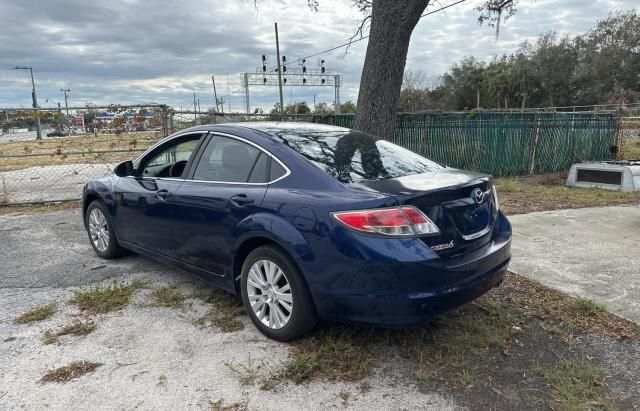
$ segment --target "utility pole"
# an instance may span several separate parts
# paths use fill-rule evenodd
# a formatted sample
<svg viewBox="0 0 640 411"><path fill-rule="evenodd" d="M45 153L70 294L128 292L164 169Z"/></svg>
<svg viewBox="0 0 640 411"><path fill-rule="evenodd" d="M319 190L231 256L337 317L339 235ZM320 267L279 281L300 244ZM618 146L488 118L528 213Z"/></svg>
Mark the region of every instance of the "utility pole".
<svg viewBox="0 0 640 411"><path fill-rule="evenodd" d="M216 107L216 111L220 112L219 104L217 96L215 81L213 74L212 77L211 75L213 87L214 93L214 102Z"/></svg>
<svg viewBox="0 0 640 411"><path fill-rule="evenodd" d="M35 109L36 123L36 130L37 134L36 139L42 139L41 127L39 114L37 110L38 106L37 101L35 85L32 67L24 66L17 66L13 69L20 70L29 70L30 72L32 84L32 98L33 108Z"/></svg>
<svg viewBox="0 0 640 411"><path fill-rule="evenodd" d="M194 91L193 95L194 113L194 121L197 122L197 107L196 98L196 94Z"/></svg>
<svg viewBox="0 0 640 411"><path fill-rule="evenodd" d="M64 92L65 103L66 115L66 119L68 122L69 118L68 101L68 93L70 93L71 89L60 89L60 91ZM69 133L70 135L70 125L68 128Z"/></svg>
<svg viewBox="0 0 640 411"><path fill-rule="evenodd" d="M275 26L276 47L277 57L277 65L278 77L279 91L280 109L281 113L284 113L283 96L282 74L281 67L280 52L279 45L278 26L276 21Z"/></svg>
<svg viewBox="0 0 640 411"><path fill-rule="evenodd" d="M334 78L335 89L334 90L334 99L335 111L334 109L335 114L339 114L341 113L340 92L339 93L340 87L340 75L335 75Z"/></svg>
<svg viewBox="0 0 640 411"><path fill-rule="evenodd" d="M250 112L249 90L248 77L248 73L244 73L243 80L243 85L245 89L245 105L246 113L249 114Z"/></svg>

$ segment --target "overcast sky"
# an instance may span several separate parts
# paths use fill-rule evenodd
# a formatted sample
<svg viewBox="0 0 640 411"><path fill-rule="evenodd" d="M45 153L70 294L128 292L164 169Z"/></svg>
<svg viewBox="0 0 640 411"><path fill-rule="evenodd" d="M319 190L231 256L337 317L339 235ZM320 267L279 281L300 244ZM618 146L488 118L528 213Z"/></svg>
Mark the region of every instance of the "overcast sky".
<svg viewBox="0 0 640 411"><path fill-rule="evenodd" d="M219 94L236 91L240 86L241 72L257 70L262 53L275 63L273 22L279 22L281 51L291 61L344 43L354 31L360 16L348 0L320 0L319 12L310 11L305 0L258 0L257 10L252 0L117 0L101 1L79 0L0 0L0 107L31 106L29 72L10 69L16 65L28 65L34 68L40 106L53 106L64 98L60 88L71 88L71 105L160 102L177 107L191 105L195 91L203 108L213 105L211 75L215 74ZM413 35L406 68L419 69L434 75L441 74L452 64L469 54L485 60L496 54L510 53L524 40L534 40L538 34L553 30L565 35L585 32L611 11L631 9L638 0L521 0L517 15L503 24L498 41L492 28L477 25L477 12L473 9L483 0L469 0L464 3L422 19ZM344 75L341 100L356 100L367 40L352 46L346 55L344 49L325 54L327 69ZM285 103L304 100L333 102L334 93L331 87L289 88L285 89ZM277 100L277 88L251 88L251 106L270 109ZM232 111L243 110L242 93L238 92L230 98ZM442 0L432 4L428 9L436 9L455 0ZM309 67L317 65L318 57L310 59Z"/></svg>

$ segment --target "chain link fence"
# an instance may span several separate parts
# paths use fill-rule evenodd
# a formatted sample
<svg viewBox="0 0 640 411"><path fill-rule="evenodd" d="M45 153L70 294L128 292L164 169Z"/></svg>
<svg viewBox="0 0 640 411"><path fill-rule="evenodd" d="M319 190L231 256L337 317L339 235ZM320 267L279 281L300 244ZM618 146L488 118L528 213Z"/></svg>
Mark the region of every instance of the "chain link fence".
<svg viewBox="0 0 640 411"><path fill-rule="evenodd" d="M573 112L569 113L547 112L503 112L438 113L400 114L397 119L393 142L431 159L453 167L477 171L499 176L554 172L569 169L574 162L610 159L619 145L619 124L617 114L612 112ZM342 115L317 118L313 121L349 127L353 125L353 116Z"/></svg>
<svg viewBox="0 0 640 411"><path fill-rule="evenodd" d="M318 116L314 115L231 114L209 112L179 111L163 105L115 106L69 108L69 115L59 110L1 109L3 132L0 136L0 203L28 203L79 199L84 182L108 173L119 162L137 157L140 153L163 137L180 130L197 125L252 121L305 121L352 127L353 115ZM630 157L638 144L639 116L622 117L614 112L587 112L553 113L537 112L401 113L397 121L394 142L432 159L456 167L484 172L499 176L567 170L573 162L610 159L612 147L621 147L618 156ZM43 139L37 140L33 131L24 131L32 126L37 112L43 125Z"/></svg>

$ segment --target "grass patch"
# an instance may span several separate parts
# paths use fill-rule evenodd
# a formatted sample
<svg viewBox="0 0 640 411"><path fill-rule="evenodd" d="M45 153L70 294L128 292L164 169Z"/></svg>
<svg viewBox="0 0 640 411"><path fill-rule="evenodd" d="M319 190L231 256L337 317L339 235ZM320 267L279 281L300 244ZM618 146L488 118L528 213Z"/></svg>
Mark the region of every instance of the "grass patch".
<svg viewBox="0 0 640 411"><path fill-rule="evenodd" d="M469 355L482 352L493 346L506 346L513 334L513 320L505 307L486 297L482 303L474 303L439 317L424 327L403 329L383 329L364 327L333 326L321 328L308 337L293 343L288 358L274 374L262 385L262 389L273 389L278 385L288 381L298 384L317 378L346 381L357 381L368 375L377 358L389 349L397 349L404 358L416 365L415 377L419 382L426 383L432 377L430 369L445 369L451 371L459 381L467 381L473 377L469 370L464 369L465 357Z"/></svg>
<svg viewBox="0 0 640 411"><path fill-rule="evenodd" d="M42 383L57 382L67 382L93 372L103 364L94 362L84 361L77 361L62 367L57 368L49 371L38 381Z"/></svg>
<svg viewBox="0 0 640 411"><path fill-rule="evenodd" d="M261 389L271 389L281 383L288 381L298 384L320 377L334 380L353 381L359 380L368 374L371 366L374 361L374 353L367 341L374 342L376 338L368 339L373 336L372 329L354 328L338 326L318 330L311 336L294 343L291 348L289 358L271 377L263 383Z"/></svg>
<svg viewBox="0 0 640 411"><path fill-rule="evenodd" d="M79 208L79 201L71 201L47 203L38 203L17 205L3 204L0 200L0 215L12 213L17 213L26 214L46 212L53 212L62 210Z"/></svg>
<svg viewBox="0 0 640 411"><path fill-rule="evenodd" d="M18 170L30 167L69 164L81 164L94 163L98 164L115 163L135 157L139 152L133 150L143 150L162 138L162 132L150 131L146 132L139 132L123 133L119 135L113 134L93 134L36 140L0 143L0 155L49 154L45 156L4 158L0 162L0 171L7 171ZM104 151L106 150L127 150L119 153L95 153L95 151Z"/></svg>
<svg viewBox="0 0 640 411"><path fill-rule="evenodd" d="M560 209L609 206L640 203L640 192L624 192L596 189L569 188L565 186L567 172L559 173L503 178L496 179L495 183L498 191L501 208L506 214L517 214Z"/></svg>
<svg viewBox="0 0 640 411"><path fill-rule="evenodd" d="M129 303L131 297L135 291L146 286L147 282L137 279L130 284L118 283L115 280L111 283L107 285L100 285L75 291L73 297L70 302L76 305L82 310L97 313L104 313L116 310L121 309Z"/></svg>
<svg viewBox="0 0 640 411"><path fill-rule="evenodd" d="M590 364L584 363L575 363L563 361L554 369L544 369L538 370L545 378L551 386L553 390L555 403L553 409L560 410L590 410L594 409L609 410L615 409L605 394L605 380L602 371Z"/></svg>
<svg viewBox="0 0 640 411"><path fill-rule="evenodd" d="M178 284L172 284L172 285L161 287L163 288L158 289L153 292L153 297L155 304L164 307L177 308L182 306L185 299L185 297L178 289Z"/></svg>
<svg viewBox="0 0 640 411"><path fill-rule="evenodd" d="M56 309L56 304L54 303L47 304L35 307L19 315L12 321L16 324L24 324L37 321L41 321L46 319L50 317L55 313Z"/></svg>
<svg viewBox="0 0 640 411"><path fill-rule="evenodd" d="M520 184L518 180L514 178L503 178L505 179L500 179L497 183L498 188L501 192L508 193L517 192L521 190Z"/></svg>
<svg viewBox="0 0 640 411"><path fill-rule="evenodd" d="M244 329L244 324L237 318L245 313L244 307L240 298L220 290L212 290L214 291L196 293L192 297L199 299L208 304L212 304L213 308L205 315L196 321L197 324L204 325L210 324L215 326L223 332L234 332Z"/></svg>
<svg viewBox="0 0 640 411"><path fill-rule="evenodd" d="M72 321L72 323L62 327L58 330L54 331L52 330L48 330L43 334L42 338L43 344L52 344L58 341L59 336L70 335L81 336L89 334L95 330L97 326L92 320L90 320L83 322L79 320Z"/></svg>
<svg viewBox="0 0 640 411"><path fill-rule="evenodd" d="M622 143L620 152L622 159L629 160L636 160L640 159L640 140L636 140L624 139Z"/></svg>
<svg viewBox="0 0 640 411"><path fill-rule="evenodd" d="M603 307L586 299L575 299L559 291L548 288L541 284L510 272L505 279L506 285L519 293L513 297L514 308L528 317L532 317L566 332L573 333L577 331L586 332L593 332L619 339L640 339L640 326L634 323L607 312Z"/></svg>
<svg viewBox="0 0 640 411"><path fill-rule="evenodd" d="M578 298L575 302L577 309L582 312L586 315L595 316L602 315L606 313L604 306L598 304L589 299L585 298Z"/></svg>

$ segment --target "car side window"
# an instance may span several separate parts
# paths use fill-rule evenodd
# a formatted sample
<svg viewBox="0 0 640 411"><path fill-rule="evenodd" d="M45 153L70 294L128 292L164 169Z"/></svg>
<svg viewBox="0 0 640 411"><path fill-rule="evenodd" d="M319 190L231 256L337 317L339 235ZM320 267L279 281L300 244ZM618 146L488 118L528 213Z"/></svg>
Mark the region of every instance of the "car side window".
<svg viewBox="0 0 640 411"><path fill-rule="evenodd" d="M269 181L273 181L281 177L286 174L286 170L276 161L272 161L272 162L270 170L270 174Z"/></svg>
<svg viewBox="0 0 640 411"><path fill-rule="evenodd" d="M266 182L258 180L264 180L266 173L267 156L260 150L255 147L241 141L231 138L220 136L215 136L208 144L203 153L195 169L193 177L194 180L243 183L250 182ZM260 177L260 169L263 175ZM256 170L255 176L252 172Z"/></svg>
<svg viewBox="0 0 640 411"><path fill-rule="evenodd" d="M143 160L142 167L140 174L143 177L165 177L180 178L188 161L198 144L201 135L199 134L178 141L162 149L162 151L152 156L147 160Z"/></svg>

